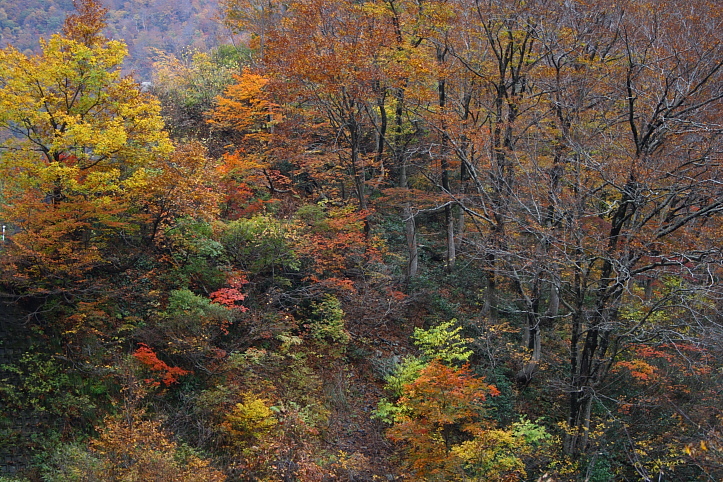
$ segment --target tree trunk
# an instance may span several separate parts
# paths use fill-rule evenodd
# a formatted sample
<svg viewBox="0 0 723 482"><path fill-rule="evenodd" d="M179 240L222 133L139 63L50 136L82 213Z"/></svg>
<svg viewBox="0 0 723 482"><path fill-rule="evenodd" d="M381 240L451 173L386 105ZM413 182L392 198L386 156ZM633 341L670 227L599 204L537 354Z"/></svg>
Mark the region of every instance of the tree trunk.
<svg viewBox="0 0 723 482"><path fill-rule="evenodd" d="M447 203L444 209L445 217L446 261L446 268L449 273L454 267L456 257L454 216L452 210L452 204ZM451 193L449 177L448 144L446 120L442 116L441 133L441 150L440 154L441 158L441 182L443 191L448 194ZM447 102L446 83L445 79L438 79L438 104L440 108L440 112L444 115ZM437 61L440 65L444 62L447 52L446 47L437 47Z"/></svg>
<svg viewBox="0 0 723 482"><path fill-rule="evenodd" d="M415 220L410 203L406 202L403 209L405 225L405 233L409 254L409 258L407 268L407 278L410 279L416 276L418 271L418 249Z"/></svg>

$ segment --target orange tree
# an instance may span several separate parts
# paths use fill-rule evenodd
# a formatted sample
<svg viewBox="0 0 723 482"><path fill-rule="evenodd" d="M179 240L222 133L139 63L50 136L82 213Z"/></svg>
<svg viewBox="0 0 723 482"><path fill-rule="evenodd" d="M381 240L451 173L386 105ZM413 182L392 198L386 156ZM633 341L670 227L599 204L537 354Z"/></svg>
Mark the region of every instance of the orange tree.
<svg viewBox="0 0 723 482"><path fill-rule="evenodd" d="M236 82L226 88L222 95L216 97L214 107L209 113L208 123L226 139L234 142L227 145L228 150L223 156L219 171L225 194L223 213L223 218L234 219L256 213L262 209L266 200L278 198L281 194L289 192L289 181L274 164L275 158L271 144L273 140L272 132L282 119L280 107L273 102L268 86L270 79L245 69L241 74L233 76Z"/></svg>
<svg viewBox="0 0 723 482"><path fill-rule="evenodd" d="M456 319L426 330L416 329L414 334L415 342L422 352L421 357L406 357L387 378L387 390L396 400L382 400L375 415L393 425L386 432L390 439L403 445L407 454L406 466L416 479L431 481L440 480L484 480L505 481L522 480L526 475L524 456L538 454L549 436L543 428L523 418L508 428L498 428L486 403L487 397L499 395L498 389L474 374L466 360L474 353L468 347L469 339L462 338Z"/></svg>
<svg viewBox="0 0 723 482"><path fill-rule="evenodd" d="M378 97L382 95L381 79L382 74L376 62L382 51L381 46L387 37L388 24L380 21L361 5L350 2L300 2L288 3L281 17L264 31L262 68L278 86L278 93L289 107L296 106L300 108L296 113L305 116L309 125L316 125L316 145L305 146L306 156L324 154L328 164L322 171L335 170L334 176L343 198L354 196L361 210L367 209L368 197L366 178L374 169L374 152L376 147L374 129ZM227 21L233 25L240 21L239 2L228 2Z"/></svg>

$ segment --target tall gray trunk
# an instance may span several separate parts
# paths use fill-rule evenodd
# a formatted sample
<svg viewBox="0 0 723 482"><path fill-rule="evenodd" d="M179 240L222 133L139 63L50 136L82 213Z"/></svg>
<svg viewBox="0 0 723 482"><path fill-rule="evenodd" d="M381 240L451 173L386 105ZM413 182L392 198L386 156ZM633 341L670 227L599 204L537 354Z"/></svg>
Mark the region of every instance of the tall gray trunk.
<svg viewBox="0 0 723 482"><path fill-rule="evenodd" d="M412 278L416 276L418 271L418 248L415 219L412 211L410 203L405 203L403 210L405 225L405 235L408 248L409 258L407 268L407 277Z"/></svg>

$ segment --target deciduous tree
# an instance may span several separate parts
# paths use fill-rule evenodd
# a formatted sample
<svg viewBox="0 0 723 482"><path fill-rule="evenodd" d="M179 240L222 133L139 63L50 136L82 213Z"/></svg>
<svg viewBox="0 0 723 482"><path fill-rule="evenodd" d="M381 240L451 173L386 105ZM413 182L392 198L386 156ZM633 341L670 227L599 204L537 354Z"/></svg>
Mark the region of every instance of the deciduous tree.
<svg viewBox="0 0 723 482"><path fill-rule="evenodd" d="M139 171L152 158L166 155L171 148L160 117L158 103L140 91L133 79L121 76L120 67L127 50L121 42L106 40L101 34L103 11L92 1L81 3L81 14L67 21L65 36L56 35L41 43L41 54L28 56L9 46L0 52L0 128L4 133L0 163L5 181L2 186L3 218L16 232L7 248L6 265L14 282L25 288L55 290L83 289L89 270L118 261L104 258L103 249L114 239L137 232L137 224L128 217L128 193L140 187Z"/></svg>

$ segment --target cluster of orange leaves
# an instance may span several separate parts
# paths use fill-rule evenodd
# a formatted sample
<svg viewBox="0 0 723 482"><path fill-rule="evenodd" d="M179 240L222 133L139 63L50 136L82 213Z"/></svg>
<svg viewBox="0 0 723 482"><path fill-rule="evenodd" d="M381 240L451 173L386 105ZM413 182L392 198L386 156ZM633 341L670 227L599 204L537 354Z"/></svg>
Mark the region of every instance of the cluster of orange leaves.
<svg viewBox="0 0 723 482"><path fill-rule="evenodd" d="M451 480L459 475L459 458L450 451L454 432L473 434L487 426L488 422L484 417L483 403L488 396L497 396L500 392L495 386L488 384L473 374L468 365L459 368L449 367L436 359L424 368L416 380L404 386L404 394L398 402L406 408L406 412L386 434L392 441L406 443L409 449L409 465L417 476L439 480Z"/></svg>
<svg viewBox="0 0 723 482"><path fill-rule="evenodd" d="M658 374L658 369L650 363L656 359L661 359L671 363L672 357L670 354L650 346L643 345L639 345L632 348L636 356L629 360L622 360L615 363L614 371L619 373L621 369L627 369L631 377L639 381L645 382L653 380Z"/></svg>
<svg viewBox="0 0 723 482"><path fill-rule="evenodd" d="M155 378L151 378L144 380L152 386L157 387L163 383L166 387L178 382L179 377L192 373L179 367L172 367L160 360L154 351L150 347L143 343L139 343L139 347L132 355L142 364L156 374Z"/></svg>
<svg viewBox="0 0 723 482"><path fill-rule="evenodd" d="M344 274L346 270L380 259L381 251L367 237L364 232L365 219L369 216L369 212L360 210L354 211L347 208L330 208L326 219L311 228L301 239L297 248L301 255L313 260L313 268L314 272L309 278L314 281L324 278L334 278Z"/></svg>
<svg viewBox="0 0 723 482"><path fill-rule="evenodd" d="M661 367L674 367L680 363L675 355L677 353L684 353L688 361L686 365L700 375L708 374L712 369L712 355L703 348L692 344L661 344L656 346L640 345L633 346L634 357L629 360L622 360L615 363L614 371L618 372L622 369L627 369L632 377L637 380L647 382L661 375ZM655 366L656 361L661 365Z"/></svg>
<svg viewBox="0 0 723 482"><path fill-rule="evenodd" d="M220 304L229 308L233 308L236 307L236 303L245 300L245 295L235 288L221 288L213 292L210 295L211 300L215 303ZM240 306L239 308L243 311L247 311L247 307Z"/></svg>
<svg viewBox="0 0 723 482"><path fill-rule="evenodd" d="M616 371L620 368L626 368L632 377L641 381L650 381L656 376L656 368L653 366L642 360L635 359L630 361L620 361L615 364Z"/></svg>
<svg viewBox="0 0 723 482"><path fill-rule="evenodd" d="M233 274L227 281L228 287L221 288L209 294L210 299L215 303L220 304L229 308L237 308L244 312L248 311L248 308L236 304L246 299L246 296L240 291L241 287L248 283L247 279L244 275L238 274Z"/></svg>

